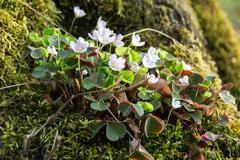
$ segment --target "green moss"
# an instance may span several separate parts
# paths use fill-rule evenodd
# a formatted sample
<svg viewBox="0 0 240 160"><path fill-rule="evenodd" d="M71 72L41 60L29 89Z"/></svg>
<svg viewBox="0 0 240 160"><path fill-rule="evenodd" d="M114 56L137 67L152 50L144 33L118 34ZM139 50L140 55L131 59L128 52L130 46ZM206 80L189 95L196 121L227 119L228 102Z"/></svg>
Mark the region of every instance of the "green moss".
<svg viewBox="0 0 240 160"><path fill-rule="evenodd" d="M28 34L33 30L38 31L42 30L45 26L49 26L49 23L45 20L46 16L50 20L57 19L57 11L53 2L49 0L28 1L26 0L0 0L0 41L1 45L0 50L0 85L1 87L19 83L28 82L32 80L31 75L31 69L28 64L29 60L28 56L27 47L30 43L28 39ZM23 90L17 89L10 90L0 91L0 106L9 106L15 103L15 99L19 99L24 98L23 93L28 92L35 92L30 89L25 89ZM38 15L34 10L44 16L44 17Z"/></svg>
<svg viewBox="0 0 240 160"><path fill-rule="evenodd" d="M207 41L206 47L209 53L217 63L216 62L219 72L219 73L224 82L233 82L234 86L233 91L235 96L239 102L240 89L238 84L240 83L240 76L239 72L240 66L240 44L238 40L237 36L232 27L230 23L221 9L218 3L218 1L214 0L208 0L204 1L198 0L192 0L192 5L195 10L197 14L198 20L201 26L203 33L204 37Z"/></svg>
<svg viewBox="0 0 240 160"><path fill-rule="evenodd" d="M98 17L102 16L109 24L111 28L122 33L126 33L148 27L163 31L180 41L183 45L179 47L173 44L167 39L154 33L146 33L140 34L144 39L149 41L148 45L159 46L184 59L193 66L197 70L204 74L216 74L214 63L205 53L197 32L198 26L198 22L192 13L187 11L192 7L181 3L177 0L170 0L166 2L149 0L141 1L135 0L131 1L111 0L91 0L89 1L81 0L73 2L66 0L55 0L58 6L63 12L63 24L67 30L70 25L73 14L72 9L74 5L79 5L87 12L87 16L77 20L76 28L73 30L75 35L87 36L86 33L91 31L96 24ZM58 130L60 145L57 151L52 155L52 159L128 159L128 136L118 142L110 142L105 138L104 129L92 140L89 128L92 123L80 114L78 109L69 107L64 110L62 114L52 123L43 129L41 133L32 140L29 152L29 159L42 159L51 149L56 131ZM31 132L34 127L39 127L44 123L48 116L54 113L58 109L61 104L50 105L42 96L44 87L41 88L32 86L33 88L28 87L9 90L1 92L0 130L1 138L0 155L5 159L19 159L22 149L23 136ZM6 46L1 52L0 56L4 57L4 65L5 69L0 69L2 77L1 86L30 80L30 68L25 61L21 58L22 54L29 42L26 37L28 32L33 29L37 31L46 25L46 21L39 16L34 14L29 8L13 1L9 4L4 1L1 4L0 16L5 17L0 19L2 25L7 33L2 32L5 38L1 40ZM188 149L187 140L191 135L179 122L175 125L169 125L159 137L143 138L142 145L157 159L182 159L187 155ZM219 145L212 145L204 153L213 153L209 159L225 159L233 157L237 159L239 145L231 138L227 140L229 144L234 144L234 148L227 149L225 153L225 146L219 143ZM203 125L210 129L214 127L215 133L223 133L229 136L237 137L231 130L223 129L216 126L213 119ZM40 1L43 8L38 10L43 14L51 15L49 10L54 14L56 9L48 9L48 6L52 6L50 0L46 1ZM34 1L30 4L34 7L39 7L39 1ZM8 41L11 36L17 42L12 45L13 41ZM235 154L229 154L230 151Z"/></svg>

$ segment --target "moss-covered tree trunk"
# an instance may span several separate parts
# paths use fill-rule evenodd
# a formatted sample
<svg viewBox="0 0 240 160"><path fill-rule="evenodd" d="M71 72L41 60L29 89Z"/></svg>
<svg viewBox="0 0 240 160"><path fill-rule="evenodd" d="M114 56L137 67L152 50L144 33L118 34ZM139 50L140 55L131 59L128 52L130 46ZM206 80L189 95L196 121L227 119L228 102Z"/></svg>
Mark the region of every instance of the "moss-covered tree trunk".
<svg viewBox="0 0 240 160"><path fill-rule="evenodd" d="M68 0L55 0L56 5L62 12L63 19L60 24L67 30L69 29L73 18L73 7L77 5L86 11L87 16L77 20L73 31L73 35L86 37L88 32L94 29L98 18L101 16L108 22L110 28L117 32L125 34L144 28L151 28L162 31L179 41L182 45L175 45L168 39L151 31L141 33L141 37L154 47L161 47L167 50L171 53L185 60L192 65L195 70L205 74L217 75L217 69L214 62L208 53L208 51L202 43L204 39L199 22L190 0L88 0L77 0L73 2ZM60 144L57 150L51 156L56 159L128 159L128 139L127 137L119 142L114 143L107 140L103 132L94 138L90 140L91 134L88 128L92 122L83 117L78 109L69 108L64 111L62 115L51 124L43 129L33 140L26 156L32 159L42 159L51 149L56 131L58 131ZM38 127L45 122L48 116L55 112L61 104L56 104L52 105L45 101L41 94L34 91L39 87L34 87L24 91L31 95L23 96L19 95L18 99L11 99L11 102L7 101L8 97L7 90L2 93L5 96L3 104L7 108L1 108L4 119L1 123L2 128L1 132L2 137L0 140L4 147L0 147L5 157L9 158L18 159L22 153L23 136L30 132L34 127ZM179 123L175 125L169 125L159 137L154 137L142 140L143 146L157 159L183 159L188 153L188 146L186 142L189 136L188 132ZM226 157L222 159L240 156L239 146L230 136L229 140L219 140L220 147L213 145L203 151L209 159L216 159L220 157ZM207 119L203 123L207 130L211 128L215 133L226 133L235 136L230 129L213 125L213 123ZM216 88L220 86L220 78L215 83ZM14 91L22 92L21 88ZM228 148L231 144L235 148ZM23 48L26 48L26 44L23 44ZM28 19L33 15L29 14Z"/></svg>

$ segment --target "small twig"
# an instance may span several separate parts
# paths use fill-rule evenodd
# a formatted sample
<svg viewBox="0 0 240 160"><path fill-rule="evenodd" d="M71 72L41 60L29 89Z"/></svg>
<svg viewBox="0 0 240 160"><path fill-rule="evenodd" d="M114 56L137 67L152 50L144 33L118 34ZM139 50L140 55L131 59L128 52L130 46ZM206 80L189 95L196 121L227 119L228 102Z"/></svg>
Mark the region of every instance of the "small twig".
<svg viewBox="0 0 240 160"><path fill-rule="evenodd" d="M53 81L36 81L28 82L17 84L7 86L3 87L0 88L0 90L2 90L16 87L29 85L36 84L47 83L51 83L55 81L56 80L51 80Z"/></svg>
<svg viewBox="0 0 240 160"><path fill-rule="evenodd" d="M54 152L56 152L59 147L60 139L59 138L59 134L58 129L55 134L55 135L52 148L51 151L44 156L44 160L50 160Z"/></svg>
<svg viewBox="0 0 240 160"><path fill-rule="evenodd" d="M117 117L113 114L109 108L107 109L108 111L111 115L117 122L121 123L121 121L119 121ZM149 156L151 156L152 159L155 159L150 155L152 154L148 153L148 151L140 144L139 143L139 147L145 151ZM129 136L133 139L135 139L135 138L128 130L126 131Z"/></svg>
<svg viewBox="0 0 240 160"><path fill-rule="evenodd" d="M166 123L166 127L168 125L171 114L173 112L174 108L171 108L171 109L168 115Z"/></svg>
<svg viewBox="0 0 240 160"><path fill-rule="evenodd" d="M145 79L136 84L130 86L126 88L116 91L115 94L118 94L123 92L128 91L134 88L136 88L142 85L148 81L148 78Z"/></svg>
<svg viewBox="0 0 240 160"><path fill-rule="evenodd" d="M68 104L71 100L79 96L80 95L75 95L75 96L73 95L68 101L64 103L64 105L59 108L55 114L50 115L47 119L44 124L37 129L38 128L34 128L32 132L29 134L24 136L23 145L23 151L21 157L22 160L28 160L28 154L31 143L31 139L36 136L36 135L40 133L40 131L56 118L61 112Z"/></svg>

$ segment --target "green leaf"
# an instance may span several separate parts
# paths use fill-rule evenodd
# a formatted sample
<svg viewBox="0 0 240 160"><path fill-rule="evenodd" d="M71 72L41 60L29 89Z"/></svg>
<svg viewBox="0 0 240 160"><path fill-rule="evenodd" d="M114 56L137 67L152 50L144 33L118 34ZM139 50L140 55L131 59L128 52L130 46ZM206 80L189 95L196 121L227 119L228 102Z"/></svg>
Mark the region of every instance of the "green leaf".
<svg viewBox="0 0 240 160"><path fill-rule="evenodd" d="M204 98L202 94L201 95L197 89L190 88L188 89L187 89L185 93L186 93L189 98L194 102L201 103L204 101Z"/></svg>
<svg viewBox="0 0 240 160"><path fill-rule="evenodd" d="M160 101L154 100L150 102L153 106L155 108L153 110L155 111L161 107L161 105Z"/></svg>
<svg viewBox="0 0 240 160"><path fill-rule="evenodd" d="M110 105L109 103L101 102L92 102L90 106L92 109L99 111L103 111L108 109Z"/></svg>
<svg viewBox="0 0 240 160"><path fill-rule="evenodd" d="M144 102L140 101L136 103L138 104L137 105L141 106L143 109L144 110L149 111L147 112L152 112L154 108L152 104L148 102Z"/></svg>
<svg viewBox="0 0 240 160"><path fill-rule="evenodd" d="M49 45L54 46L58 46L60 43L60 46L62 42L65 43L67 43L67 40L62 36L57 36L53 35L55 36L51 36L47 38L47 39L49 43Z"/></svg>
<svg viewBox="0 0 240 160"><path fill-rule="evenodd" d="M36 78L44 78L47 74L48 73L56 73L58 70L57 66L54 66L53 64L49 64L45 63L41 65L36 67L36 69L35 67L32 73L32 76Z"/></svg>
<svg viewBox="0 0 240 160"><path fill-rule="evenodd" d="M95 136L100 130L102 128L106 125L105 124L100 122L101 123L94 123L91 129L92 133L93 133L92 138L95 137Z"/></svg>
<svg viewBox="0 0 240 160"><path fill-rule="evenodd" d="M230 93L228 90L224 90L220 92L219 95L222 100L227 103L230 103L235 105L236 104L236 100L235 99Z"/></svg>
<svg viewBox="0 0 240 160"><path fill-rule="evenodd" d="M76 69L78 65L78 63L76 59L72 58L69 58L62 60L60 63L62 70L66 71Z"/></svg>
<svg viewBox="0 0 240 160"><path fill-rule="evenodd" d="M38 42L42 40L41 39L37 33L35 32L31 32L29 35L30 40L34 42Z"/></svg>
<svg viewBox="0 0 240 160"><path fill-rule="evenodd" d="M209 99L208 98L212 97L212 93L208 91L206 91L203 96L204 96L205 99Z"/></svg>
<svg viewBox="0 0 240 160"><path fill-rule="evenodd" d="M144 115L144 111L142 107L137 104L134 104L133 107L137 113L139 117L143 116Z"/></svg>
<svg viewBox="0 0 240 160"><path fill-rule="evenodd" d="M137 96L142 100L146 101L147 100L151 100L152 98L149 94L145 93L145 94L142 92L138 92Z"/></svg>
<svg viewBox="0 0 240 160"><path fill-rule="evenodd" d="M89 96L85 95L83 97L87 100L92 102L96 102L97 101L93 96Z"/></svg>
<svg viewBox="0 0 240 160"><path fill-rule="evenodd" d="M90 77L87 77L83 79L82 84L84 88L85 89L89 90L93 88L94 88L95 85L92 81Z"/></svg>
<svg viewBox="0 0 240 160"><path fill-rule="evenodd" d="M46 49L41 47L42 48L33 48L35 49L31 48L32 49L31 54L30 54L32 58L37 59L43 58L48 56L48 53Z"/></svg>
<svg viewBox="0 0 240 160"><path fill-rule="evenodd" d="M148 136L154 134L152 135L157 135L159 134L163 131L164 127L164 121L158 117L155 116L151 114L149 114L146 119L145 121L144 128L145 135L148 137Z"/></svg>
<svg viewBox="0 0 240 160"><path fill-rule="evenodd" d="M191 105L187 103L183 102L182 104L187 111L190 112L194 112L195 110L194 106Z"/></svg>
<svg viewBox="0 0 240 160"><path fill-rule="evenodd" d="M136 51L132 49L131 48L129 55L129 62L133 61L134 62L138 62L142 59L141 58L140 54Z"/></svg>
<svg viewBox="0 0 240 160"><path fill-rule="evenodd" d="M32 76L36 78L44 78L45 77L48 70L46 67L42 66L39 66L35 68L34 69L32 72Z"/></svg>
<svg viewBox="0 0 240 160"><path fill-rule="evenodd" d="M167 82L170 83L174 80L175 80L179 79L174 75L168 75L167 78Z"/></svg>
<svg viewBox="0 0 240 160"><path fill-rule="evenodd" d="M184 63L180 63L176 65L175 66L174 70L177 74L178 73L184 69L183 64Z"/></svg>
<svg viewBox="0 0 240 160"><path fill-rule="evenodd" d="M195 73L194 73L190 75L189 79L189 83L194 85L198 85L198 84L203 82L204 79L203 79L202 75Z"/></svg>
<svg viewBox="0 0 240 160"><path fill-rule="evenodd" d="M116 141L120 139L121 138L123 138L127 131L127 129L125 125L123 123L111 122L112 123L107 123L106 131L106 135L108 139L112 141Z"/></svg>
<svg viewBox="0 0 240 160"><path fill-rule="evenodd" d="M43 30L43 35L46 36L51 36L55 34L55 29L53 28L47 28Z"/></svg>
<svg viewBox="0 0 240 160"><path fill-rule="evenodd" d="M106 81L105 74L104 73L96 72L94 72L90 77L92 82L94 83L96 87L100 88L104 86L105 85L107 80Z"/></svg>
<svg viewBox="0 0 240 160"><path fill-rule="evenodd" d="M130 48L126 47L116 47L115 52L118 56L122 56L126 54L130 51Z"/></svg>
<svg viewBox="0 0 240 160"><path fill-rule="evenodd" d="M206 88L208 88L212 85L212 81L208 80L206 80L202 81L204 82L197 84Z"/></svg>
<svg viewBox="0 0 240 160"><path fill-rule="evenodd" d="M198 123L196 124L201 124L201 120L203 116L202 111L198 110L192 113L190 113L191 116L194 121Z"/></svg>
<svg viewBox="0 0 240 160"><path fill-rule="evenodd" d="M172 92L178 94L180 93L181 89L181 87L173 83L172 84Z"/></svg>
<svg viewBox="0 0 240 160"><path fill-rule="evenodd" d="M68 57L74 53L72 50L63 50L65 51L60 51L58 55L60 57L58 58L63 58L64 59Z"/></svg>
<svg viewBox="0 0 240 160"><path fill-rule="evenodd" d="M206 76L204 79L204 80L213 82L216 78L215 76Z"/></svg>
<svg viewBox="0 0 240 160"><path fill-rule="evenodd" d="M125 117L129 115L131 111L131 107L132 108L130 104L126 103L121 103L118 105L118 109L123 115Z"/></svg>
<svg viewBox="0 0 240 160"><path fill-rule="evenodd" d="M126 83L132 83L134 79L134 73L132 71L126 70L124 71L120 71L120 75L122 76L122 81Z"/></svg>
<svg viewBox="0 0 240 160"><path fill-rule="evenodd" d="M141 67L138 72L139 75L141 76L145 75L148 71L148 68Z"/></svg>

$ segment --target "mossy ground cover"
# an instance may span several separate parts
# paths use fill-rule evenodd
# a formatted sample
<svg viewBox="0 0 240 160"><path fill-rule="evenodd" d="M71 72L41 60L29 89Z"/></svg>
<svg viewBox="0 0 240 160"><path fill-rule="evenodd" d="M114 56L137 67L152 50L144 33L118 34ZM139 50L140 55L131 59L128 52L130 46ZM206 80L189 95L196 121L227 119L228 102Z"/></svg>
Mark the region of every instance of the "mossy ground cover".
<svg viewBox="0 0 240 160"><path fill-rule="evenodd" d="M239 75L240 63L240 44L236 34L229 21L226 16L221 9L218 1L210 0L205 1L197 0L193 0L192 5L195 11L205 39L207 40L206 45L208 52L213 58L217 63L218 72L224 82L232 82L234 85L233 92L239 103L239 91L240 93L239 85L240 73Z"/></svg>
<svg viewBox="0 0 240 160"><path fill-rule="evenodd" d="M63 15L68 16L64 21L67 30L71 20L69 15L73 15L72 10L74 5L81 4L89 15L77 22L77 26L74 30L75 35L85 34L91 30L95 24L96 20L100 16L109 21L110 27L114 29L119 29L123 33L127 33L134 30L149 27L161 30L175 37L188 48L188 53L185 53L186 50L173 46L169 48L167 40L152 33L143 33L145 39L152 37L151 45L161 46L190 62L194 67L204 73L209 72L214 74L215 68L208 65L208 56L203 54L201 48L201 44L193 34L193 27L188 20L187 15L184 10L174 8L176 1L169 1L169 7L165 7L161 2L154 2L156 6L152 6L151 1L145 2L141 2L138 6L135 5L136 1L132 1L128 4L122 0L122 7L118 1L99 1L101 0L90 3L86 1L79 1L74 4L68 1L57 2L58 7L63 11ZM51 149L56 132L58 131L59 145L58 150L52 155L52 159L128 159L128 137L118 142L109 142L105 137L103 131L92 140L89 128L93 122L80 113L78 109L70 108L66 108L58 118L52 123L43 129L41 133L35 137L31 143L29 154L29 159L42 159ZM39 127L44 123L48 116L54 113L62 104L59 102L55 104L49 104L43 96L45 88L40 86L27 86L14 89L0 91L1 96L0 125L1 142L0 157L4 159L19 159L22 152L22 144L24 135L28 134L35 127ZM1 1L1 16L8 14L0 20L5 31L1 30L2 40L2 46L6 45L5 49L1 51L1 67L0 72L2 76L1 86L25 82L32 80L30 73L31 65L28 60L22 58L22 53L24 53L28 44L27 33L32 30L37 31L41 30L46 24L46 20L35 14L27 7L23 7L20 3ZM153 137L146 139L142 142L148 151L157 159L183 159L187 153L188 149L187 139L190 138L189 131L187 131L178 123L175 125L169 125L163 133L158 137ZM239 156L239 142L236 141L237 134L227 127L217 127L215 124L216 119L206 119L203 126L208 129L214 129L216 134L222 134L226 135L215 144L210 144L210 147L204 152L209 159L235 159ZM41 1L41 5L35 1L29 4L35 8L41 6L37 10L43 14L52 15L56 18L55 9L50 1ZM185 16L179 18L179 13ZM46 7L51 5L53 9ZM136 6L130 9L128 6ZM11 19L7 22L3 19ZM12 44L12 39L16 42ZM145 12L141 12L144 8ZM48 13L52 10L52 14Z"/></svg>

